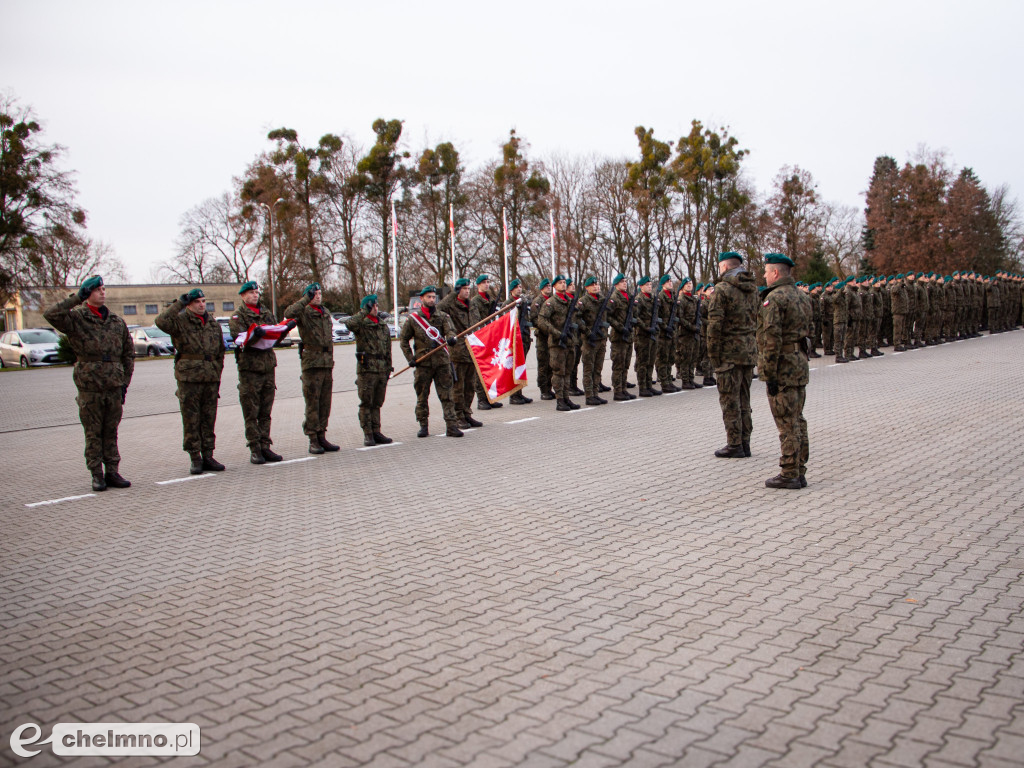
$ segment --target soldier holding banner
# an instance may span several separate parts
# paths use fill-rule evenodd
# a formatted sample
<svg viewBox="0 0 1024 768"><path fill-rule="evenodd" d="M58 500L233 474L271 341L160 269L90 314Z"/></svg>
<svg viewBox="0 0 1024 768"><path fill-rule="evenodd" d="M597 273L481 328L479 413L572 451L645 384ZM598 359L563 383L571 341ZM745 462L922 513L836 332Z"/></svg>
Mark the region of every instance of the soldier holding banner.
<svg viewBox="0 0 1024 768"><path fill-rule="evenodd" d="M420 292L421 306L412 312L402 329L400 337L400 347L410 367L415 368L414 387L417 397L415 413L420 429L417 436L422 438L429 436L429 414L428 399L432 383L441 402L448 437L462 437L464 433L457 426L457 417L452 397L453 379L453 368L447 349L437 352L418 363L417 359L440 346L454 346L457 342L454 337L455 331L450 317L436 306L437 292L435 286L425 286Z"/></svg>

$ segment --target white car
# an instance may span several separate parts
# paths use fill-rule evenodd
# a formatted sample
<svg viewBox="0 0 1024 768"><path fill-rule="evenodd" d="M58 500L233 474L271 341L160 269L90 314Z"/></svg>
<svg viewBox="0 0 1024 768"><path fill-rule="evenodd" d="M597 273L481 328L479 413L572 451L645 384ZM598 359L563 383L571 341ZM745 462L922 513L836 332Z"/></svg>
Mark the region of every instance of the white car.
<svg viewBox="0 0 1024 768"><path fill-rule="evenodd" d="M333 343L339 343L354 341L355 337L345 324L332 318L332 327ZM301 340L298 327L294 327L289 333L287 338L297 343Z"/></svg>
<svg viewBox="0 0 1024 768"><path fill-rule="evenodd" d="M57 353L59 335L51 329L26 329L24 330L7 332L0 336L0 367L15 366L25 367L57 364L61 362Z"/></svg>

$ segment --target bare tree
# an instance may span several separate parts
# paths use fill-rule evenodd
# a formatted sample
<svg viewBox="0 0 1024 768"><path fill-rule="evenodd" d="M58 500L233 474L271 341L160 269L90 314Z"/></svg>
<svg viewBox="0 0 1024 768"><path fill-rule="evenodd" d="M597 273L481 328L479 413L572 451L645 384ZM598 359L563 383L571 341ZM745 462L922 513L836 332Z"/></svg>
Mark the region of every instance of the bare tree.
<svg viewBox="0 0 1024 768"><path fill-rule="evenodd" d="M841 278L856 273L863 253L862 233L863 227L863 218L858 208L825 201L819 206L818 235L826 261L833 271Z"/></svg>

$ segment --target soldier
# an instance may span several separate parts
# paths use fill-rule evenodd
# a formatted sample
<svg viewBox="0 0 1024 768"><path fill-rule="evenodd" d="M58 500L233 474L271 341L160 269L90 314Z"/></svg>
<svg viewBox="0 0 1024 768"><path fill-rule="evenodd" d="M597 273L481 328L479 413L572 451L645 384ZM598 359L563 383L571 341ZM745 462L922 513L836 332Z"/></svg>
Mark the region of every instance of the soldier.
<svg viewBox="0 0 1024 768"><path fill-rule="evenodd" d="M727 445L714 453L718 458L742 458L751 456L749 441L752 430L752 414L750 400L750 389L756 357L755 339L758 304L757 287L753 275L747 271L740 253L731 251L720 254L718 258L720 276L711 299L708 315L707 341L708 353L718 379L719 396L727 437Z"/></svg>
<svg viewBox="0 0 1024 768"><path fill-rule="evenodd" d="M907 348L907 321L909 305L908 290L905 274L899 273L889 287L889 292L891 304L893 323L893 339L895 352L904 352Z"/></svg>
<svg viewBox="0 0 1024 768"><path fill-rule="evenodd" d="M286 309L284 314L285 318L295 320L299 328L302 388L305 402L305 416L302 429L309 439L308 453L316 455L339 450L339 446L329 442L326 437L332 402L333 374L333 324L331 315L322 305L322 290L319 283L314 282L306 287L301 298Z"/></svg>
<svg viewBox="0 0 1024 768"><path fill-rule="evenodd" d="M924 280L924 272L918 272L915 279L916 299L916 310L914 322L914 338L916 347L923 347L927 345L927 334L926 327L930 309L928 290Z"/></svg>
<svg viewBox="0 0 1024 768"><path fill-rule="evenodd" d="M856 348L860 339L860 335L863 307L859 291L859 285L855 276L851 276L847 281L844 290L847 296L847 303L848 319L844 357L851 362L857 360Z"/></svg>
<svg viewBox="0 0 1024 768"><path fill-rule="evenodd" d="M858 282L858 292L861 302L861 324L859 336L860 351L859 359L872 359L871 347L873 343L873 334L875 326L875 308L874 295L871 289L871 277L863 274Z"/></svg>
<svg viewBox="0 0 1024 768"><path fill-rule="evenodd" d="M672 369L675 357L675 336L678 325L678 311L674 288L674 281L670 275L666 274L660 279L659 284L661 292L659 302L659 336L657 348L657 362L658 382L663 393L671 393L680 391L673 383Z"/></svg>
<svg viewBox="0 0 1024 768"><path fill-rule="evenodd" d="M155 326L170 334L175 350L175 375L183 425L183 449L190 455L190 474L201 474L204 470L223 471L225 466L213 458L215 446L215 424L225 349L221 326L206 310L206 301L202 289L193 288L173 302L155 319Z"/></svg>
<svg viewBox="0 0 1024 768"><path fill-rule="evenodd" d="M821 306L821 315L823 350L823 354L831 356L836 354L833 343L833 315L834 285L837 281L837 278L832 278L825 284L825 288L820 300Z"/></svg>
<svg viewBox="0 0 1024 768"><path fill-rule="evenodd" d="M627 391L628 369L633 350L632 313L632 298L626 289L626 279L624 274L619 273L613 279L607 314L607 318L611 328L611 346L613 399L617 401L627 401L637 398ZM631 327L625 326L628 318Z"/></svg>
<svg viewBox="0 0 1024 768"><path fill-rule="evenodd" d="M364 296L360 303L360 311L345 322L356 338L357 390L360 402L358 414L359 423L364 435L364 446L385 445L394 441L381 432L381 409L385 401L388 378L393 370L391 336L386 324L380 320L376 293Z"/></svg>
<svg viewBox="0 0 1024 768"><path fill-rule="evenodd" d="M558 274L554 279L552 296L546 300L538 316L538 326L548 337L549 358L552 370L552 384L556 398L556 411L567 411L579 409L579 405L569 400L569 371L573 352L572 337L575 333L573 327L575 320L576 302L566 293L567 277Z"/></svg>
<svg viewBox="0 0 1024 768"><path fill-rule="evenodd" d="M585 294L578 303L578 314L580 330L583 340L582 360L583 368L583 382L587 405L600 405L607 404L607 400L599 396L601 375L607 347L607 329L610 325L607 320L608 303L610 296L602 297L600 293L600 284L596 277L590 276L584 282Z"/></svg>
<svg viewBox="0 0 1024 768"><path fill-rule="evenodd" d="M277 363L273 347L261 348L254 346L263 333L261 325L276 325L276 319L268 308L259 304L259 290L256 281L246 281L239 290L242 303L229 320L229 328L232 336L236 338L255 324L255 329L246 346L238 348L234 352L238 375L238 392L245 428L245 436L252 464L261 465L267 462L280 462L283 457L270 449L272 442L270 435L272 410L276 393L275 370Z"/></svg>
<svg viewBox="0 0 1024 768"><path fill-rule="evenodd" d="M457 419L457 426L462 429L483 427L483 423L474 419L472 407L474 392L479 378L471 355L465 343L460 342L449 348L449 354L454 370L453 402ZM456 335L465 331L472 325L470 299L470 281L464 277L455 281L454 289L438 304L438 309L448 315Z"/></svg>
<svg viewBox="0 0 1024 768"><path fill-rule="evenodd" d="M476 290L470 300L470 324L475 325L498 310L498 302L492 298L490 291L491 283L488 274L481 274L476 278L475 285ZM489 410L504 407L500 401L494 403L490 402L479 376L474 375L472 379L477 395L477 410Z"/></svg>
<svg viewBox="0 0 1024 768"><path fill-rule="evenodd" d="M849 295L845 289L846 280L835 283L832 302L833 314L833 340L836 363L848 363L849 359L845 356L847 329L849 317Z"/></svg>
<svg viewBox="0 0 1024 768"><path fill-rule="evenodd" d="M882 316L878 333L880 346L893 346L893 325L891 305L891 295L889 289L890 284L894 281L894 276L891 275L887 277L883 276L879 284L879 294L881 298L882 312Z"/></svg>
<svg viewBox="0 0 1024 768"><path fill-rule="evenodd" d="M700 317L700 349L698 355L700 371L702 375L702 386L717 386L717 381L714 377L711 363L708 356L707 337L707 323L710 300L714 292L713 283L703 284L698 292Z"/></svg>
<svg viewBox="0 0 1024 768"><path fill-rule="evenodd" d="M569 396L584 396L585 392L579 386L579 370L582 359L582 334L581 327L578 322L574 322L575 328L571 335L572 353L569 364ZM566 293L571 301L577 294L571 277L567 277Z"/></svg>
<svg viewBox="0 0 1024 768"><path fill-rule="evenodd" d="M522 299L517 315L520 334L523 344L523 350L524 358L528 354L530 345L530 335L529 330L532 326L530 314L530 304L524 296L524 290L521 282L518 278L511 281L509 285L509 294L511 301ZM526 405L533 402L532 398L525 397L520 390L512 394L509 399L510 404Z"/></svg>
<svg viewBox="0 0 1024 768"><path fill-rule="evenodd" d="M459 342L454 338L455 331L450 317L436 306L437 292L433 286L426 286L420 291L421 307L411 313L403 326L400 338L400 347L409 365L415 368L414 387L417 397L415 413L420 429L416 436L423 438L429 436L429 414L428 399L432 383L442 405L447 437L462 437L464 433L457 427L457 417L452 397L453 376L451 363L447 349L435 353L418 363L416 359L446 343L449 349ZM409 344L415 340L415 352Z"/></svg>
<svg viewBox="0 0 1024 768"><path fill-rule="evenodd" d="M653 284L650 277L645 275L638 282L638 293L634 306L634 316L636 320L634 331L634 342L636 354L635 370L638 376L639 397L650 397L662 394L661 390L653 388L653 370L657 354L658 326L659 319L657 304L657 298L653 293Z"/></svg>
<svg viewBox="0 0 1024 768"><path fill-rule="evenodd" d="M537 370L537 381L541 394L541 400L555 400L555 395L551 390L551 378L552 374L549 360L548 335L536 325L534 336L536 344ZM552 293L551 281L546 278L540 282L538 295L534 300L530 309L531 318L538 318L542 307Z"/></svg>
<svg viewBox="0 0 1024 768"><path fill-rule="evenodd" d="M85 437L85 459L92 478L92 489L100 493L108 488L127 488L131 484L119 474L118 429L127 392L134 371L134 346L124 321L105 307L105 287L99 275L86 279L80 289L44 312L44 318L57 330L65 335L76 357L73 378L78 394L76 400Z"/></svg>
<svg viewBox="0 0 1024 768"><path fill-rule="evenodd" d="M817 352L817 348L822 346L822 324L821 305L822 285L819 281L810 286L808 293L811 300L811 304L813 313L813 321L812 348L809 357L814 358L820 358L822 355Z"/></svg>
<svg viewBox="0 0 1024 768"><path fill-rule="evenodd" d="M699 345L699 332L697 324L699 320L699 310L698 301L693 295L693 280L687 276L681 280L678 296L678 330L675 343L676 367L681 379L680 389L687 390L703 387L694 381L694 367L697 362L696 356Z"/></svg>
<svg viewBox="0 0 1024 768"><path fill-rule="evenodd" d="M942 327L941 334L943 343L953 341L956 334L955 325L956 307L954 286L950 275L945 275L942 279Z"/></svg>
<svg viewBox="0 0 1024 768"><path fill-rule="evenodd" d="M986 277L985 282L987 305L987 322L990 336L1002 331L1001 323L1002 299L999 281L990 277Z"/></svg>
<svg viewBox="0 0 1024 768"><path fill-rule="evenodd" d="M802 414L809 377L809 369L806 353L807 337L813 326L811 299L795 289L791 271L794 263L783 254L767 254L765 258L765 277L768 288L761 297L762 301L757 320L758 371L767 388L769 404L779 432L781 445L780 474L765 481L765 487L780 489L799 489L807 485L805 473L809 452L807 424Z"/></svg>

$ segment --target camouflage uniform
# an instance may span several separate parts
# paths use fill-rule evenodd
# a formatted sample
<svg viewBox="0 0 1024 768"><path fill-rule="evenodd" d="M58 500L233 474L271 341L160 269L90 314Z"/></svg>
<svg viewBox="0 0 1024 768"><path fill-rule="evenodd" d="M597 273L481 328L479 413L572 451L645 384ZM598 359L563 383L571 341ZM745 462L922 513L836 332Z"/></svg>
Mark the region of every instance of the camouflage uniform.
<svg viewBox="0 0 1024 768"><path fill-rule="evenodd" d="M277 363L274 348L262 349L251 346L234 350L238 372L238 391L245 428L245 439L251 451L257 451L268 448L273 442L270 437L271 425L271 414L276 392L275 369ZM261 305L253 308L243 302L229 320L229 329L235 339L252 325L276 325L276 319L268 308Z"/></svg>
<svg viewBox="0 0 1024 768"><path fill-rule="evenodd" d="M752 429L752 416L750 400L750 389L756 357L756 318L758 310L758 292L753 275L741 267L727 272L718 279L709 306L707 335L708 353L718 380L719 396L729 447L748 446Z"/></svg>
<svg viewBox="0 0 1024 768"><path fill-rule="evenodd" d="M183 424L183 448L195 462L198 457L211 458L215 447L215 425L225 350L221 325L206 311L202 317L190 312L179 297L155 319L155 325L171 335L175 350L175 377L178 383L177 392Z"/></svg>
<svg viewBox="0 0 1024 768"><path fill-rule="evenodd" d="M549 358L548 335L535 324L535 334L537 366L537 383L542 395L551 391L552 385L552 373ZM539 316L542 308L547 299L542 293L538 293L531 306L530 313L535 322Z"/></svg>
<svg viewBox="0 0 1024 768"><path fill-rule="evenodd" d="M498 310L498 302L489 296L485 296L478 291L472 291L469 304L470 310L470 325L476 324ZM480 404L495 407L502 407L502 403L491 404L484 388L482 380L475 373L471 378L474 387Z"/></svg>
<svg viewBox="0 0 1024 768"><path fill-rule="evenodd" d="M825 289L820 300L823 350L823 354L830 355L836 354L834 347L833 336L833 312L834 290Z"/></svg>
<svg viewBox="0 0 1024 768"><path fill-rule="evenodd" d="M698 299L690 293L683 293L679 298L678 319L677 323L678 327L675 343L676 367L684 387L689 388L694 386L694 370L699 342L697 324L699 308Z"/></svg>
<svg viewBox="0 0 1024 768"><path fill-rule="evenodd" d="M802 345L804 338L813 331L811 299L796 288L792 277L782 277L764 292L757 322L758 372L764 382L778 384L778 394L768 395L769 405L780 435L781 449L780 467L784 478L799 478L804 475L809 454L807 423L803 416L806 389L809 379L809 367Z"/></svg>
<svg viewBox="0 0 1024 768"><path fill-rule="evenodd" d="M556 293L546 300L538 316L537 324L539 329L547 334L549 356L552 372L552 387L557 400L566 400L569 396L569 376L572 360L573 351L572 332L564 346L560 346L559 342L571 301L567 293Z"/></svg>
<svg viewBox="0 0 1024 768"><path fill-rule="evenodd" d="M391 337L386 323L370 314L368 307L347 320L346 324L356 337L357 389L360 402L358 416L360 426L366 436L373 436L381 433L381 423L380 412L385 400L389 375L393 370Z"/></svg>
<svg viewBox="0 0 1024 768"><path fill-rule="evenodd" d="M590 336L598 317L603 300L600 294L592 294L587 291L578 303L578 317L579 331L583 340L582 348L583 382L584 393L588 399L599 397L603 365L607 351L608 332L607 307L596 332L597 342L591 343Z"/></svg>
<svg viewBox="0 0 1024 768"><path fill-rule="evenodd" d="M862 304L856 283L849 282L844 289L847 299L847 311L848 315L846 338L843 354L846 359L851 360L855 358L856 347L859 340L862 316Z"/></svg>
<svg viewBox="0 0 1024 768"><path fill-rule="evenodd" d="M893 324L893 336L892 340L897 351L905 349L908 342L907 333L907 319L909 307L908 288L903 278L894 281L889 287Z"/></svg>
<svg viewBox="0 0 1024 768"><path fill-rule="evenodd" d="M834 291L832 301L833 333L833 344L837 362L847 359L844 355L846 343L847 328L849 317L849 300L847 292L844 287Z"/></svg>
<svg viewBox="0 0 1024 768"><path fill-rule="evenodd" d="M465 342L461 340L450 349L450 357L454 370L454 383L452 393L452 399L458 421L468 426L473 414L472 406L474 391L482 387L471 355ZM449 316L456 335L468 329L473 323L471 319L471 302L458 299L458 290L450 292L436 307Z"/></svg>
<svg viewBox="0 0 1024 768"><path fill-rule="evenodd" d="M813 317L812 351L816 352L818 348L822 346L822 322L820 293L814 293L821 289L817 287L807 293L811 301Z"/></svg>
<svg viewBox="0 0 1024 768"><path fill-rule="evenodd" d="M652 335L651 329L655 315L655 293L647 294L640 290L634 304L634 316L636 321L634 331L634 342L636 355L635 368L637 375L637 382L640 394L661 393L653 388L653 371L657 356L658 342L658 330L656 325Z"/></svg>
<svg viewBox="0 0 1024 768"><path fill-rule="evenodd" d="M301 342L301 375L305 409L303 432L312 439L326 434L332 405L333 374L334 358L332 317L324 307L311 304L312 294L305 295L286 309L284 315L288 319L295 319L299 330Z"/></svg>
<svg viewBox="0 0 1024 768"><path fill-rule="evenodd" d="M132 378L134 367L134 346L124 321L105 307L101 307L96 315L75 293L44 312L44 317L51 326L65 335L76 357L73 379L78 391L76 400L85 436L85 457L87 466L94 478L102 473L105 465L107 475L117 474L119 465L118 431L123 409L123 398Z"/></svg>
<svg viewBox="0 0 1024 768"><path fill-rule="evenodd" d="M926 341L926 331L925 327L929 312L929 302L927 286L918 279L915 283L916 298L914 322L914 342L919 346L924 346Z"/></svg>
<svg viewBox="0 0 1024 768"><path fill-rule="evenodd" d="M619 290L613 292L608 304L607 319L610 325L612 372L612 386L614 394L621 398L627 394L626 389L628 370L633 348L632 333L624 334L624 325L628 314L630 298L626 291Z"/></svg>
<svg viewBox="0 0 1024 768"><path fill-rule="evenodd" d="M657 349L657 366L658 382L663 391L671 392L675 390L672 373L675 356L675 337L676 329L668 327L674 306L676 302L673 290L661 290L659 304L659 316L661 320ZM675 325L678 327L678 319ZM678 308L676 312L678 317Z"/></svg>
<svg viewBox="0 0 1024 768"><path fill-rule="evenodd" d="M891 295L889 290L891 283L887 283L883 285L879 283L879 294L881 298L882 310L882 315L879 332L879 340L880 344L884 341L885 346L893 346L893 319L891 307Z"/></svg>
<svg viewBox="0 0 1024 768"><path fill-rule="evenodd" d="M987 311L987 321L990 335L1001 331L1001 311L1002 299L1000 286L997 280L990 280L986 285Z"/></svg>
<svg viewBox="0 0 1024 768"><path fill-rule="evenodd" d="M699 367L699 371L702 375L704 385L711 385L715 383L711 361L708 356L707 337L707 326L709 306L714 292L713 288L703 299L699 301L700 321L700 344L698 353Z"/></svg>
<svg viewBox="0 0 1024 768"><path fill-rule="evenodd" d="M452 397L453 378L451 361L448 354L442 349L416 365L414 375L414 387L417 397L415 416L421 427L427 426L429 419L428 400L432 383L442 406L444 420L448 429L457 429L457 417ZM432 311L424 305L412 313L403 326L400 336L400 347L407 361L411 364L419 357L438 346L428 335L415 318L437 329L443 339L447 339L455 334L451 318L443 311L435 307Z"/></svg>

